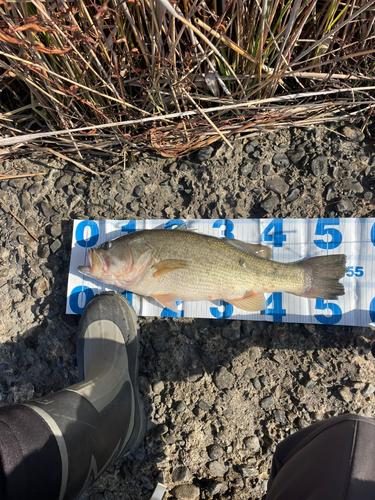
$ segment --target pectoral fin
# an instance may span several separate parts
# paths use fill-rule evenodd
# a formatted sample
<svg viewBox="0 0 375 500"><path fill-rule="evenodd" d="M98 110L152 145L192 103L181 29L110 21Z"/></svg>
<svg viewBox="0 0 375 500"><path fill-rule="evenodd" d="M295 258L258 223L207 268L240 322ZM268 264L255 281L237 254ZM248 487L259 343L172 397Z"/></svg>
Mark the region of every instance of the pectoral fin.
<svg viewBox="0 0 375 500"><path fill-rule="evenodd" d="M266 259L270 260L272 257L272 249L266 245L256 244L252 244L238 240L229 238L224 238L226 242L248 254Z"/></svg>
<svg viewBox="0 0 375 500"><path fill-rule="evenodd" d="M252 293L245 297L238 299L223 299L227 302L240 309L248 311L261 311L265 309L266 305L266 300L264 294L259 292L257 293Z"/></svg>
<svg viewBox="0 0 375 500"><path fill-rule="evenodd" d="M178 312L178 309L175 303L175 301L179 300L179 297L172 293L168 293L170 294L157 294L152 296L155 300L159 302L162 306L167 308L174 312Z"/></svg>
<svg viewBox="0 0 375 500"><path fill-rule="evenodd" d="M154 278L159 277L169 272L179 269L186 269L189 265L188 261L184 260L174 259L168 259L153 265L152 268L155 271L153 276Z"/></svg>

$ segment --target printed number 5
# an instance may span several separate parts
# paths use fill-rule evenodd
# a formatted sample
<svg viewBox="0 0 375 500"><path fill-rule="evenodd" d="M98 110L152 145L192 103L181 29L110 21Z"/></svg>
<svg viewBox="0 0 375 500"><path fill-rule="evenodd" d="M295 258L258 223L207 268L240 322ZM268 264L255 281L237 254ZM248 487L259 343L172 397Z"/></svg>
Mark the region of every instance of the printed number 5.
<svg viewBox="0 0 375 500"><path fill-rule="evenodd" d="M319 310L324 311L328 310L332 313L329 317L324 314L316 314L315 317L320 323L325 324L332 325L336 324L341 320L342 316L342 311L338 304L332 303L326 303L324 299L317 299L316 302L315 309L319 311Z"/></svg>
<svg viewBox="0 0 375 500"><path fill-rule="evenodd" d="M347 272L348 271L346 275L347 277L351 277L355 276L356 277L361 277L364 275L363 266L356 266L354 269L354 266L350 266L347 268Z"/></svg>
<svg viewBox="0 0 375 500"><path fill-rule="evenodd" d="M319 219L317 223L315 234L317 236L323 236L328 235L332 238L329 242L322 239L314 240L316 246L321 249L335 249L341 244L342 240L342 234L338 229L325 226L332 226L339 225L339 219L330 218L326 219Z"/></svg>

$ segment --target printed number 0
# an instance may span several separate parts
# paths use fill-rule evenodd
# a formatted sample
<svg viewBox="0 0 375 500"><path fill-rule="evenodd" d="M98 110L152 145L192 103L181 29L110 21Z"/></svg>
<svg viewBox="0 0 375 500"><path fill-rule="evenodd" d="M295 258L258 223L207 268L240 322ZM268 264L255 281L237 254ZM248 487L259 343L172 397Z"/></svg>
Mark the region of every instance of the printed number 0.
<svg viewBox="0 0 375 500"><path fill-rule="evenodd" d="M72 291L69 298L69 304L72 311L76 314L81 314L89 301L94 295L94 293L92 289L86 286L76 286Z"/></svg>
<svg viewBox="0 0 375 500"><path fill-rule="evenodd" d="M76 230L76 241L78 245L85 248L89 248L95 246L99 238L99 229L97 224L93 221L82 221L77 225ZM90 235L89 239L85 239L85 231L88 227L90 231Z"/></svg>
<svg viewBox="0 0 375 500"><path fill-rule="evenodd" d="M338 229L325 226L338 226L340 222L339 219L331 218L326 219L319 219L317 223L315 234L316 236L320 236L329 235L332 239L329 241L324 241L323 239L317 240L313 240L316 246L321 249L328 249L328 250L337 248L341 244L342 240L342 234Z"/></svg>
<svg viewBox="0 0 375 500"><path fill-rule="evenodd" d="M371 229L371 231L370 235L372 244L375 246L375 223L374 223Z"/></svg>
<svg viewBox="0 0 375 500"><path fill-rule="evenodd" d="M332 303L328 303L323 299L316 299L315 309L319 311L319 310L324 311L329 310L333 313L329 317L324 314L316 314L315 317L319 322L323 324L332 325L337 324L341 320L342 316L342 311L338 304Z"/></svg>

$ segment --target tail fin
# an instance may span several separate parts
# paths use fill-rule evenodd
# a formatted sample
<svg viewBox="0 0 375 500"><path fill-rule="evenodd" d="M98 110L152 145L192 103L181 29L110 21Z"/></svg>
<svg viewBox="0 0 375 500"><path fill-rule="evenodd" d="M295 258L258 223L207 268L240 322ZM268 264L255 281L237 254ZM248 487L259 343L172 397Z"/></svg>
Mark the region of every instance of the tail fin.
<svg viewBox="0 0 375 500"><path fill-rule="evenodd" d="M341 254L339 255L332 255L312 258L301 261L296 265L304 270L306 278L306 287L305 292L297 295L310 298L331 299L336 299L337 297L345 294L345 288L339 281L347 273L346 260L346 255Z"/></svg>

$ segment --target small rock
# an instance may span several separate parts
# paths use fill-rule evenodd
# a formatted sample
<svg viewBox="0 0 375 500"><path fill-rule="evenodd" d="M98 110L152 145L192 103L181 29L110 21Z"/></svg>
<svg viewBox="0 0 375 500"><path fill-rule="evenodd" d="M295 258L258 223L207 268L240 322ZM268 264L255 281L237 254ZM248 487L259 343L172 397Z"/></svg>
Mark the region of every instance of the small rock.
<svg viewBox="0 0 375 500"><path fill-rule="evenodd" d="M251 143L247 143L244 148L244 151L248 154L252 153L254 151L254 147Z"/></svg>
<svg viewBox="0 0 375 500"><path fill-rule="evenodd" d="M62 245L60 240L59 239L55 239L53 243L50 245L50 249L52 253L56 253L60 248Z"/></svg>
<svg viewBox="0 0 375 500"><path fill-rule="evenodd" d="M182 413L186 408L186 404L182 401L178 403L176 407L176 411L180 413Z"/></svg>
<svg viewBox="0 0 375 500"><path fill-rule="evenodd" d="M285 194L288 192L289 188L288 184L280 177L276 176L266 181L265 185L266 189L267 189L279 194Z"/></svg>
<svg viewBox="0 0 375 500"><path fill-rule="evenodd" d="M345 386L339 389L339 393L342 398L345 402L350 402L352 399L352 395L350 390L349 387Z"/></svg>
<svg viewBox="0 0 375 500"><path fill-rule="evenodd" d="M352 191L356 193L361 193L363 192L363 188L362 186L357 180L353 179L344 179L342 182L342 190L345 191Z"/></svg>
<svg viewBox="0 0 375 500"><path fill-rule="evenodd" d="M28 211L31 210L32 206L29 193L27 191L23 191L21 195L21 201L20 199L21 207L24 211Z"/></svg>
<svg viewBox="0 0 375 500"><path fill-rule="evenodd" d="M300 190L298 188L294 188L296 189L293 189L291 193L290 193L286 199L286 202L292 202L299 198Z"/></svg>
<svg viewBox="0 0 375 500"><path fill-rule="evenodd" d="M146 476L141 476L141 480L143 485L146 489L150 491L154 490L154 486L150 479Z"/></svg>
<svg viewBox="0 0 375 500"><path fill-rule="evenodd" d="M134 191L134 195L137 197L142 197L144 195L145 191L145 187L143 185L139 185L135 187Z"/></svg>
<svg viewBox="0 0 375 500"><path fill-rule="evenodd" d="M191 473L189 469L185 466L180 466L173 470L172 475L172 480L174 483L187 482L191 479Z"/></svg>
<svg viewBox="0 0 375 500"><path fill-rule="evenodd" d="M219 493L222 489L223 485L222 483L214 482L208 486L207 490L210 495L213 496Z"/></svg>
<svg viewBox="0 0 375 500"><path fill-rule="evenodd" d="M360 130L353 126L345 126L342 130L342 132L347 138L356 142L360 142L364 140L366 138L365 137L364 133L360 131Z"/></svg>
<svg viewBox="0 0 375 500"><path fill-rule="evenodd" d="M276 153L273 157L272 161L274 165L280 168L284 168L288 167L290 163L288 157L283 153Z"/></svg>
<svg viewBox="0 0 375 500"><path fill-rule="evenodd" d="M137 212L139 209L139 203L135 200L130 203L129 207L133 212Z"/></svg>
<svg viewBox="0 0 375 500"><path fill-rule="evenodd" d="M115 197L115 201L119 203L122 203L123 199L123 193L118 193Z"/></svg>
<svg viewBox="0 0 375 500"><path fill-rule="evenodd" d="M159 394L164 390L164 383L163 381L159 381L154 384L153 384L152 388L154 393Z"/></svg>
<svg viewBox="0 0 375 500"><path fill-rule="evenodd" d="M37 278L33 285L32 290L32 297L36 299L41 298L44 296L45 291L47 291L49 287L49 284L44 278L40 277L38 278Z"/></svg>
<svg viewBox="0 0 375 500"><path fill-rule="evenodd" d="M256 436L252 436L244 439L244 443L247 449L251 451L251 452L255 454L256 453L260 450L260 445L259 438Z"/></svg>
<svg viewBox="0 0 375 500"><path fill-rule="evenodd" d="M55 184L56 189L61 189L69 185L71 181L71 176L66 174L65 174L57 180Z"/></svg>
<svg viewBox="0 0 375 500"><path fill-rule="evenodd" d="M246 466L240 466L239 469L243 477L248 477L248 478L252 477L256 477L259 475L259 471L257 469L248 467Z"/></svg>
<svg viewBox="0 0 375 500"><path fill-rule="evenodd" d="M337 203L336 208L337 206L337 211L341 213L346 212L351 212L354 210L354 206L351 200L341 200L341 201Z"/></svg>
<svg viewBox="0 0 375 500"><path fill-rule="evenodd" d="M55 238L59 237L61 234L61 226L59 224L55 224L51 226L50 231L51 236L53 236Z"/></svg>
<svg viewBox="0 0 375 500"><path fill-rule="evenodd" d="M190 484L183 484L181 485L175 486L171 492L174 497L178 500L196 500L200 495L200 490L197 486Z"/></svg>
<svg viewBox="0 0 375 500"><path fill-rule="evenodd" d="M286 424L287 421L285 411L277 409L273 412L275 420L279 423L284 424L282 425Z"/></svg>
<svg viewBox="0 0 375 500"><path fill-rule="evenodd" d="M328 165L326 156L322 155L318 155L318 156L314 158L311 162L311 170L314 176L319 177L323 176L323 175L327 174L328 170Z"/></svg>
<svg viewBox="0 0 375 500"><path fill-rule="evenodd" d="M368 191L364 193L364 199L368 201L372 199L373 197L373 193L369 191Z"/></svg>
<svg viewBox="0 0 375 500"><path fill-rule="evenodd" d="M305 152L303 149L299 148L298 148L293 151L288 152L288 156L291 163L295 165L305 156Z"/></svg>
<svg viewBox="0 0 375 500"><path fill-rule="evenodd" d="M235 379L234 375L229 372L226 368L222 366L215 373L213 377L215 385L221 390L224 389L233 387L235 380Z"/></svg>
<svg viewBox="0 0 375 500"><path fill-rule="evenodd" d="M362 392L363 396L367 397L374 393L375 389L374 385L370 383L369 383Z"/></svg>
<svg viewBox="0 0 375 500"><path fill-rule="evenodd" d="M273 406L275 402L273 396L269 396L264 398L260 401L260 405L262 409L266 410Z"/></svg>
<svg viewBox="0 0 375 500"><path fill-rule="evenodd" d="M279 199L277 195L271 195L265 200L261 203L261 206L266 212L271 213L275 207L279 204Z"/></svg>
<svg viewBox="0 0 375 500"><path fill-rule="evenodd" d="M228 467L223 463L225 462L220 461L215 461L211 462L208 464L208 468L211 474L216 477L224 477L225 473L228 471Z"/></svg>
<svg viewBox="0 0 375 500"><path fill-rule="evenodd" d="M201 162L205 161L211 158L214 152L214 148L212 146L208 146L199 150L196 155L197 160Z"/></svg>
<svg viewBox="0 0 375 500"><path fill-rule="evenodd" d="M47 258L50 254L50 249L48 245L44 245L39 248L38 253L39 257L43 258Z"/></svg>
<svg viewBox="0 0 375 500"><path fill-rule="evenodd" d="M240 338L241 322L239 321L232 321L229 325L225 326L222 331L222 336L228 340L232 341L241 339Z"/></svg>
<svg viewBox="0 0 375 500"><path fill-rule="evenodd" d="M49 218L56 214L55 210L51 207L51 205L46 202L42 202L41 205L41 209L45 217Z"/></svg>
<svg viewBox="0 0 375 500"><path fill-rule="evenodd" d="M255 378L251 380L253 381L251 381L253 385L256 390L260 390L262 387L261 383L258 377Z"/></svg>
<svg viewBox="0 0 375 500"><path fill-rule="evenodd" d="M252 172L253 168L252 164L251 163L247 163L243 165L242 165L240 169L241 176L242 175L246 177Z"/></svg>
<svg viewBox="0 0 375 500"><path fill-rule="evenodd" d="M213 445L209 445L207 449L208 454L211 460L217 460L223 456L224 450L217 444L211 444Z"/></svg>

